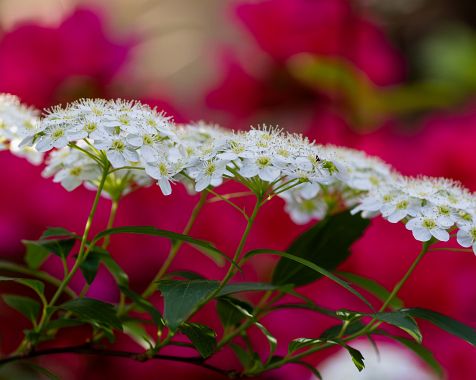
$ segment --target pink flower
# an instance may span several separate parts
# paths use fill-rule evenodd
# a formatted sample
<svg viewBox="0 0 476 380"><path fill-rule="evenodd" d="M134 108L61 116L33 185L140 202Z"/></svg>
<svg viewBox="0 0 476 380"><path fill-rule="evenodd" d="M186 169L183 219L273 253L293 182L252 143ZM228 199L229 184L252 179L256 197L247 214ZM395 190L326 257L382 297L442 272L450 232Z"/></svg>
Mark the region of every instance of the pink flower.
<svg viewBox="0 0 476 380"><path fill-rule="evenodd" d="M134 43L130 37L121 42L116 42L106 33L103 20L100 15L89 9L78 9L56 27L47 27L38 25L33 22L21 25L3 35L0 41L0 91L16 94L25 102L39 107L43 107L81 97L109 96L111 92L109 88L115 76L124 64Z"/></svg>

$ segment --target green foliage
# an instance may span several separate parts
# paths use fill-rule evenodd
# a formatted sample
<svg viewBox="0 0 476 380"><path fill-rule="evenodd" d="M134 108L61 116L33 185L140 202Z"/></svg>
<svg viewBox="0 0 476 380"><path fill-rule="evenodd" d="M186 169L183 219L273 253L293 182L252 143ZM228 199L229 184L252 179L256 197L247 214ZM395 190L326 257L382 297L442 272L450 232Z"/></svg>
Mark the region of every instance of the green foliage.
<svg viewBox="0 0 476 380"><path fill-rule="evenodd" d="M419 343L412 340L397 336L393 336L389 334L384 334L390 337L399 342L415 353L418 356L431 368L440 379L444 379L444 371L439 362L435 358L433 354L429 350Z"/></svg>
<svg viewBox="0 0 476 380"><path fill-rule="evenodd" d="M42 235L39 240L23 240L22 242L26 247L25 261L30 269L37 269L41 266L51 252L52 253L61 258L65 258L69 255L77 240L81 238L73 233L61 227L55 227L51 228L48 228Z"/></svg>
<svg viewBox="0 0 476 380"><path fill-rule="evenodd" d="M221 291L219 292L218 296L223 296L232 294L237 293L246 292L259 291L263 291L274 290L278 289L278 286L272 284L266 283L242 282L238 283L229 284L225 285Z"/></svg>
<svg viewBox="0 0 476 380"><path fill-rule="evenodd" d="M347 259L350 254L350 248L352 244L360 238L369 224L369 220L363 218L359 215L352 215L347 211L327 217L296 238L287 250L288 254L305 259L319 267L329 271L335 269L340 264ZM300 286L308 284L322 277L324 274L311 269L296 261L283 257L279 262L275 269L273 274L272 283L276 285L292 284L296 286Z"/></svg>
<svg viewBox="0 0 476 380"><path fill-rule="evenodd" d="M379 320L397 327L403 330L409 334L414 340L421 344L422 339L422 335L415 320L407 313L400 311L384 313L384 312L371 315L378 320Z"/></svg>
<svg viewBox="0 0 476 380"><path fill-rule="evenodd" d="M476 347L476 329L473 328L440 313L432 311L427 309L419 308L408 308L406 309L402 309L401 312L407 315L415 318L424 319L428 321L451 334L452 334L466 341Z"/></svg>
<svg viewBox="0 0 476 380"><path fill-rule="evenodd" d="M29 297L16 295L11 295L7 294L1 296L6 304L19 312L27 318L34 324L39 315L41 308L40 304L34 300Z"/></svg>
<svg viewBox="0 0 476 380"><path fill-rule="evenodd" d="M44 293L44 283L38 280L21 278L13 277L0 276L0 281L12 281L27 287L33 290L42 298Z"/></svg>
<svg viewBox="0 0 476 380"><path fill-rule="evenodd" d="M195 323L187 323L180 329L190 340L193 345L197 350L203 358L208 358L215 352L217 344L216 339L216 334L214 330L207 326Z"/></svg>
<svg viewBox="0 0 476 380"><path fill-rule="evenodd" d="M176 331L181 324L187 320L190 315L192 315L198 305L202 302L211 294L218 289L219 283L215 281L201 280L196 280L192 281L164 281L159 283L158 287L164 298L164 315L167 325L172 331Z"/></svg>
<svg viewBox="0 0 476 380"><path fill-rule="evenodd" d="M208 256L216 259L217 255L221 259L231 261L228 256L216 248L209 242L193 238L189 236L165 230L158 229L151 226L125 226L109 229L101 232L94 237L93 242L96 242L107 236L127 233L163 237L172 241L172 243L179 241L187 243L197 248L200 252L204 252L208 254Z"/></svg>
<svg viewBox="0 0 476 380"><path fill-rule="evenodd" d="M152 320L157 327L161 328L164 326L164 322L161 313L148 301L140 295L136 293L130 289L124 286L120 286L120 289L126 296L132 300L137 307L147 313L151 316Z"/></svg>
<svg viewBox="0 0 476 380"><path fill-rule="evenodd" d="M221 322L224 327L235 327L239 326L246 317L252 316L253 310L253 306L246 302L230 297L221 297L217 299L217 311Z"/></svg>
<svg viewBox="0 0 476 380"><path fill-rule="evenodd" d="M390 292L381 285L371 279L358 275L350 273L344 272L338 272L337 274L354 284L375 296L378 299L384 303L390 296ZM403 307L403 301L397 297L393 297L389 305L392 309L399 309Z"/></svg>
<svg viewBox="0 0 476 380"><path fill-rule="evenodd" d="M73 312L81 320L96 326L104 328L111 328L119 330L122 330L122 323L117 317L115 309L113 305L97 300L89 298L78 298L62 304L57 308Z"/></svg>
<svg viewBox="0 0 476 380"><path fill-rule="evenodd" d="M365 303L369 308L373 310L373 306L366 300L364 296L354 289L346 282L337 277L327 270L321 267L306 259L284 252L274 250L264 249L250 251L246 255L246 259L256 255L261 254L266 254L277 255L295 262L301 265L299 267L301 271L301 266L306 267L320 275L318 277L324 276L328 278L347 290L353 294Z"/></svg>

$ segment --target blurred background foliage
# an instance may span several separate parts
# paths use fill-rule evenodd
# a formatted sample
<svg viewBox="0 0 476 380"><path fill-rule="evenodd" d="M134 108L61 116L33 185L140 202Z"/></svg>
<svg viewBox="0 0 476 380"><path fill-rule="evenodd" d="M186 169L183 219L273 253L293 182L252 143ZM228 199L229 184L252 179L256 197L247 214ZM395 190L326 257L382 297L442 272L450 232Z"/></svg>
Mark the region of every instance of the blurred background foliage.
<svg viewBox="0 0 476 380"><path fill-rule="evenodd" d="M476 191L476 2L472 0L59 0L0 0L0 91L16 94L25 102L38 107L47 107L82 97L135 98L167 110L179 122L202 119L240 130L263 122L303 133L319 142L351 146L382 157L405 174L420 174L451 177ZM86 217L83 205L92 201L92 195L82 188L70 193L40 176L41 169L0 151L0 255L5 259L20 261L22 254L21 238L37 238L46 226L60 225L79 232ZM406 303L435 309L474 325L476 318L476 264L473 255L436 253L428 258L401 294ZM372 277L388 287L398 279L412 260L419 247L402 227L375 221L342 269ZM118 224L148 224L180 232L196 199L178 189L171 198L165 198L153 187L128 196L119 210ZM157 363L140 364L101 358L67 357L44 359L44 364L65 379L101 379L105 377L157 379ZM116 239L110 247L117 259L129 272L133 288L142 289L165 258L166 245L146 240L138 241ZM473 380L476 369L476 350L423 324L425 343L442 363L449 380ZM249 246L283 249L304 229L291 223L278 201L262 212ZM231 212L223 222L223 209L211 203L191 235L216 241L225 250L238 239L243 225ZM328 322L310 314L281 312L264 322L280 341L320 332ZM23 324L7 306L0 303L0 352L8 352L18 343ZM306 288L306 294L331 307L353 307L352 301L324 280ZM208 372L178 364L160 363L161 378L214 379ZM176 259L175 269L194 269L211 278L219 274L191 251L185 250ZM91 296L110 301L118 296L107 273L98 273L99 283L89 291ZM251 281L269 277L272 262L264 258L245 271L244 278ZM0 372L0 379L37 379L39 375L31 367L11 367ZM272 372L265 379L306 379L309 372L294 367ZM218 327L207 309L196 318ZM82 339L82 331L73 331L64 341ZM328 353L309 359L313 366L326 359ZM107 205L100 206L99 220L107 220ZM46 263L53 274L59 274L62 269ZM235 359L226 353L217 361ZM65 219L65 210L78 217ZM149 252L138 260L136 252ZM80 278L72 286L81 288ZM209 222L220 218L221 224Z"/></svg>

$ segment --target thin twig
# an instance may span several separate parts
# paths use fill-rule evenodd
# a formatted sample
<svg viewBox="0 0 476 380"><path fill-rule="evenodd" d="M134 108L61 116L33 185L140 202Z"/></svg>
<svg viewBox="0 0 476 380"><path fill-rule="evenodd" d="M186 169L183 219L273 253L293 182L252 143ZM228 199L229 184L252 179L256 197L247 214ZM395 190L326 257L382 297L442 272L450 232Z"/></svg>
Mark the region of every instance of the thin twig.
<svg viewBox="0 0 476 380"><path fill-rule="evenodd" d="M205 368L209 370L230 378L234 377L235 373L236 372L224 370L206 363L202 357L185 357L170 355L157 354L151 357L146 356L142 353L128 351L112 350L92 347L88 344L84 345L51 348L40 350L34 350L26 354L9 356L10 357L0 358L0 366L12 362L32 358L51 355L67 354L90 355L125 358L142 362L150 360L166 360L187 363Z"/></svg>

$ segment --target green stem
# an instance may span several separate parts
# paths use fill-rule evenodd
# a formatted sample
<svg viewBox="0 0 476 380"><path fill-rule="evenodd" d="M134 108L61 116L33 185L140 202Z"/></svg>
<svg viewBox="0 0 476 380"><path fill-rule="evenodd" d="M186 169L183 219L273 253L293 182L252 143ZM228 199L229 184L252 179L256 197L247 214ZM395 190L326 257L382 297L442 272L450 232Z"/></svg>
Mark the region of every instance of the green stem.
<svg viewBox="0 0 476 380"><path fill-rule="evenodd" d="M109 170L109 162L104 167L102 176L92 207L85 225L77 258L71 270L61 283L48 304L43 310L43 314L36 330L40 332L48 322L51 315L53 307L58 300L60 296L80 267L81 264L86 257L89 249L85 251L87 240L97 208L100 198Z"/></svg>
<svg viewBox="0 0 476 380"><path fill-rule="evenodd" d="M119 203L119 200L114 199L113 201L112 199L111 207L106 229L107 230L111 229L113 227L117 212ZM110 240L110 235L107 235L104 239L103 244L102 242L101 248L105 249L109 246Z"/></svg>
<svg viewBox="0 0 476 380"><path fill-rule="evenodd" d="M428 249L431 244L430 242L424 243L420 252L417 257L412 264L400 281L396 285L382 306L379 310L379 312L383 312L388 306L401 289L405 283L412 274L419 263L425 255L427 253Z"/></svg>
<svg viewBox="0 0 476 380"><path fill-rule="evenodd" d="M180 249L183 244L183 241L178 241L173 243L166 259L159 271L142 294L142 297L147 298L152 295L156 288L156 284L167 272ZM200 195L200 198L198 202L195 206L187 223L183 231L183 235L188 235L190 232L201 210L206 202L207 195L207 191L203 191Z"/></svg>
<svg viewBox="0 0 476 380"><path fill-rule="evenodd" d="M383 312L388 306L401 289L405 283L412 274L419 263L428 251L432 241L424 243L420 252L410 267L399 282L395 286L378 312ZM285 357L269 366L266 367L266 370L276 369L288 363L297 361L313 353L335 345L334 343L323 343L291 357ZM373 331L378 327L380 323L371 326L376 320L375 318L361 330L340 340L343 342L347 342L367 334ZM252 374L254 375L259 374L259 371Z"/></svg>
<svg viewBox="0 0 476 380"><path fill-rule="evenodd" d="M119 200L115 199L112 200L112 201L108 220L106 230L110 229L113 227L118 208ZM79 295L80 298L84 297L87 293L90 287L90 284L85 284ZM105 249L109 246L110 240L110 235L107 235L104 239L101 248ZM121 301L123 296L121 292Z"/></svg>
<svg viewBox="0 0 476 380"><path fill-rule="evenodd" d="M234 254L233 261L236 263L241 255L245 246L248 237L256 217L261 206L261 198L257 196L257 200L254 207L252 214L247 219L247 224L244 232L241 238L237 248ZM213 291L203 300L196 306L194 310L190 315L191 317L196 313L206 304L211 300L216 297L228 282L235 274L237 269L234 265L230 265L230 266L225 276L217 288ZM165 346L170 342L174 335L174 332L169 332L169 334L163 341L158 344L156 348L159 349Z"/></svg>

